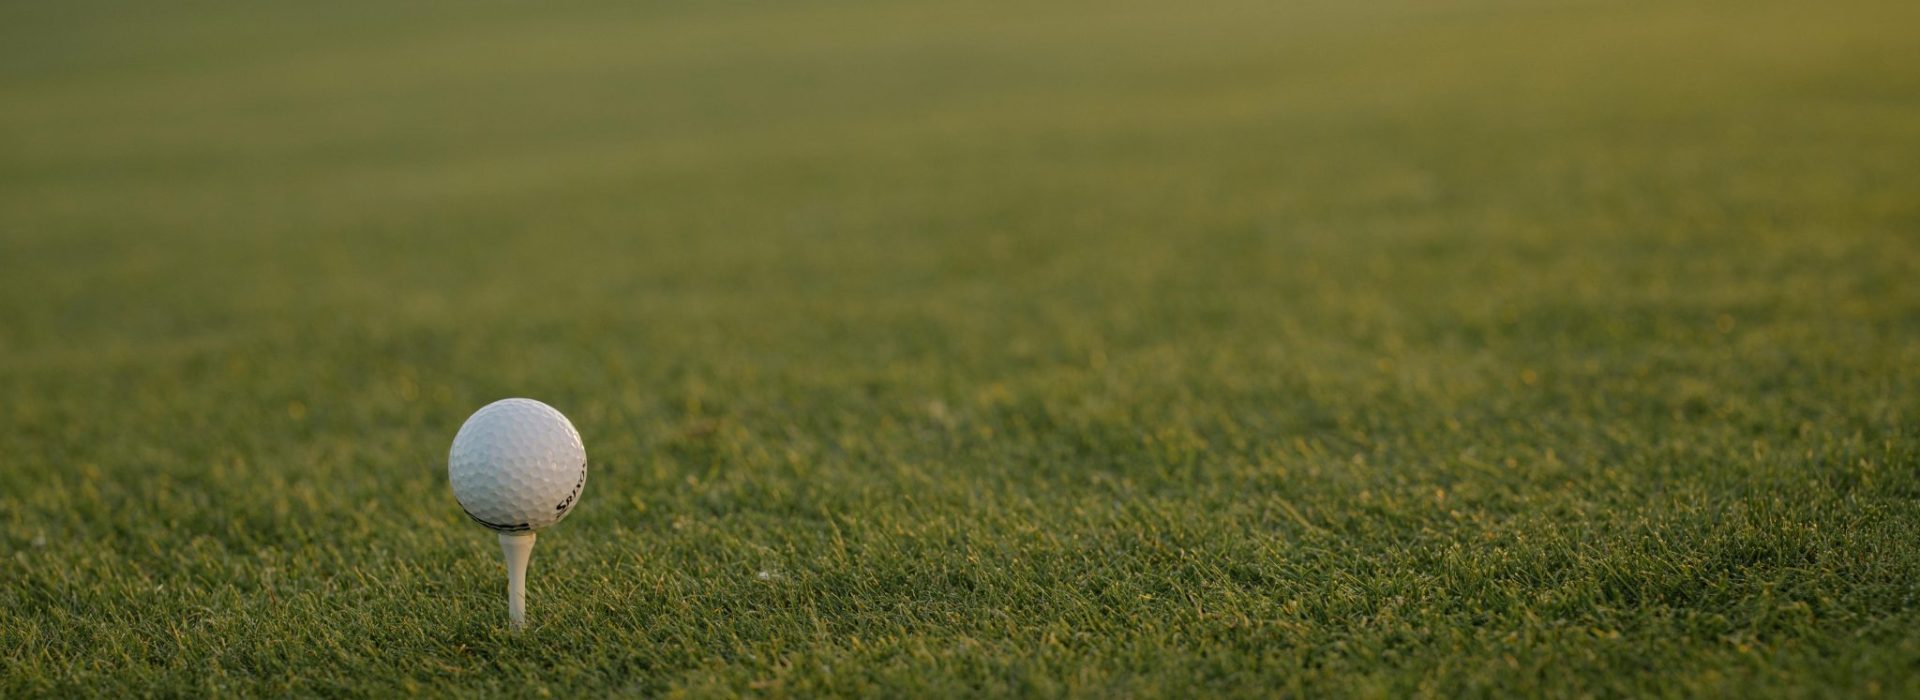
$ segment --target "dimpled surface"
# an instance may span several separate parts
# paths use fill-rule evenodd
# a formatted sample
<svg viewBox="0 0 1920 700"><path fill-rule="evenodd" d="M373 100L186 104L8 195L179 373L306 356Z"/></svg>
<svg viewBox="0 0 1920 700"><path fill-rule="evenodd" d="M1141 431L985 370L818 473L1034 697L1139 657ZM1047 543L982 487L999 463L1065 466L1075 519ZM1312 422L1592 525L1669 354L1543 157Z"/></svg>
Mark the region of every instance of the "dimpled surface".
<svg viewBox="0 0 1920 700"><path fill-rule="evenodd" d="M455 496L470 517L491 528L506 531L531 531L551 525L567 515L578 498L586 477L586 457L581 438L566 417L548 405L530 399L514 398L493 402L473 414L456 434L449 455L449 477Z"/></svg>

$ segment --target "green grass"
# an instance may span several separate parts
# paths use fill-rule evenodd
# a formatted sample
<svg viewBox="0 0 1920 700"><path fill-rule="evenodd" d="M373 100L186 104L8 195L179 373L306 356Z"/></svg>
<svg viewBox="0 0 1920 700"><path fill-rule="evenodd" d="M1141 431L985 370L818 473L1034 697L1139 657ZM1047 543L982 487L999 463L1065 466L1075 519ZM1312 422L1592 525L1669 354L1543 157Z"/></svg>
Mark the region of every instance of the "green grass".
<svg viewBox="0 0 1920 700"><path fill-rule="evenodd" d="M0 7L0 695L720 695L1034 696L1920 695L1920 6L1910 2L1226 2L1190 3L694 3L354 5L31 2ZM535 550L528 631L507 634L497 543L462 516L445 483L445 450L463 418L488 400L539 397L574 418L594 464L580 507Z"/></svg>

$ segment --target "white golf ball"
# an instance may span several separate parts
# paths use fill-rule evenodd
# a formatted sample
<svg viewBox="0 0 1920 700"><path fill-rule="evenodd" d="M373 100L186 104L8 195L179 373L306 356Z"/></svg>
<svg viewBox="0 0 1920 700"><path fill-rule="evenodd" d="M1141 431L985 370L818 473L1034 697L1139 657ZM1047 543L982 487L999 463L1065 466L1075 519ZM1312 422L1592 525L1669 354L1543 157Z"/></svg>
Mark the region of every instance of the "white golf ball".
<svg viewBox="0 0 1920 700"><path fill-rule="evenodd" d="M454 439L449 455L448 473L455 496L471 519L493 530L504 532L531 532L552 525L567 515L579 498L586 478L587 462L581 438L568 419L552 407L531 399L509 398L482 407L465 422Z"/></svg>

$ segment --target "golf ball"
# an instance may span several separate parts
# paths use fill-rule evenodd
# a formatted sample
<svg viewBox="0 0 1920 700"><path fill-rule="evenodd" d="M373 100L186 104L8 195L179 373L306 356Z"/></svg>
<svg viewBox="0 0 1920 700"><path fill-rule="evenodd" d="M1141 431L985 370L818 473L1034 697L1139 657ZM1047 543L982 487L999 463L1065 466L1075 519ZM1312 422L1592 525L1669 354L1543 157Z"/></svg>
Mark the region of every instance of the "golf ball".
<svg viewBox="0 0 1920 700"><path fill-rule="evenodd" d="M504 532L531 532L552 525L567 515L579 498L586 478L587 462L581 438L568 419L552 407L531 399L509 398L486 405L469 417L455 436L449 455L448 472L454 495L470 518L493 530Z"/></svg>

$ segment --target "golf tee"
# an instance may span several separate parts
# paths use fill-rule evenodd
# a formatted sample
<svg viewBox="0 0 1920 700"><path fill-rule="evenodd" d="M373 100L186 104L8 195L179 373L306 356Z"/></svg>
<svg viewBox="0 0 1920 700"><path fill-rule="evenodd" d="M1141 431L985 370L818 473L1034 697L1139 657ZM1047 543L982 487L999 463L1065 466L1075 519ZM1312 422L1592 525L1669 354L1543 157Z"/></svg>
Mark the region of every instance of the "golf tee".
<svg viewBox="0 0 1920 700"><path fill-rule="evenodd" d="M510 629L519 630L525 628L525 608L526 574L531 554L536 538L534 533L502 533L499 537L506 564L508 575L508 606Z"/></svg>

